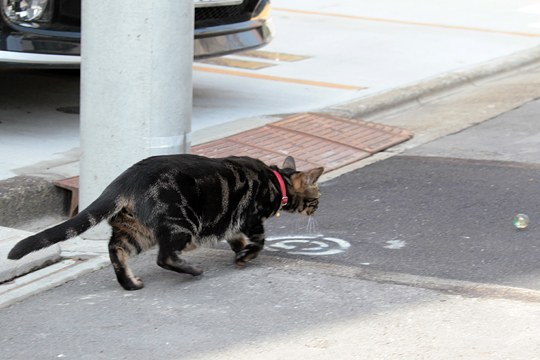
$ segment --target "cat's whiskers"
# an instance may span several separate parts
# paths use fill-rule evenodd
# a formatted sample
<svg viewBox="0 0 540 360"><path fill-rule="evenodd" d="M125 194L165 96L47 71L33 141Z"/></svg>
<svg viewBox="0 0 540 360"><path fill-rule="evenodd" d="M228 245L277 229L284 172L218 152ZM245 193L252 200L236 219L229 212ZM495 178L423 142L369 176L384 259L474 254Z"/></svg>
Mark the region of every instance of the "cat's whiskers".
<svg viewBox="0 0 540 360"><path fill-rule="evenodd" d="M318 226L318 222L315 216L311 215L309 217L308 215L308 220L306 228L306 230L308 234L315 234Z"/></svg>

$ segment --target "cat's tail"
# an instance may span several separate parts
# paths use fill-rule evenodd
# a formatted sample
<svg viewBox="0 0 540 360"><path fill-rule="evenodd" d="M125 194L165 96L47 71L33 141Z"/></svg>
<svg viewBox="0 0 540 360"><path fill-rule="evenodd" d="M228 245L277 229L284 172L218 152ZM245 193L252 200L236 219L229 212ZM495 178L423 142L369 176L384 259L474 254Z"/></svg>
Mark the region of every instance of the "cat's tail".
<svg viewBox="0 0 540 360"><path fill-rule="evenodd" d="M32 252L48 247L56 243L67 240L80 234L104 220L109 218L119 211L118 203L102 197L100 197L77 215L74 217L62 223L19 241L11 250L8 255L8 259L16 260L21 258Z"/></svg>

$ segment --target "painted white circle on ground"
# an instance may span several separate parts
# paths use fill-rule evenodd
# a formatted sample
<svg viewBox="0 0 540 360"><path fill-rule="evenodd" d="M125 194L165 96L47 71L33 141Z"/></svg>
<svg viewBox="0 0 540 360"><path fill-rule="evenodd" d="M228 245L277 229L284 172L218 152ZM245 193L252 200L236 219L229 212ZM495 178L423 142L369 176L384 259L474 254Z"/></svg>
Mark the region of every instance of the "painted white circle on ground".
<svg viewBox="0 0 540 360"><path fill-rule="evenodd" d="M306 255L323 256L339 254L349 249L351 245L348 241L341 239L325 236L321 234L316 235L288 235L266 238L265 249L271 251L283 251L289 254L296 255Z"/></svg>

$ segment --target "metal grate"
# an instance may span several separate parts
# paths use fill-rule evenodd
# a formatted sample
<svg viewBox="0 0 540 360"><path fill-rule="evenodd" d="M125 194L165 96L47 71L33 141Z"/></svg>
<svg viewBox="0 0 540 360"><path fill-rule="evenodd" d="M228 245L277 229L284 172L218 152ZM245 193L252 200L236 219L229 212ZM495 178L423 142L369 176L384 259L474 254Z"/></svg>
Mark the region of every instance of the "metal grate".
<svg viewBox="0 0 540 360"><path fill-rule="evenodd" d="M56 7L55 12L56 16L56 20L61 23L68 25L79 26L80 28L81 22L81 0L60 0L56 2Z"/></svg>
<svg viewBox="0 0 540 360"><path fill-rule="evenodd" d="M230 6L202 7L195 9L195 28L200 28L214 26L225 25L249 20L259 1L260 0L245 0L242 4Z"/></svg>
<svg viewBox="0 0 540 360"><path fill-rule="evenodd" d="M260 0L245 0L242 4L229 6L214 6L195 8L195 28L201 28L213 26L225 25L249 20L250 19ZM68 25L76 25L80 26L81 22L81 0L58 0L55 3L55 13L56 21Z"/></svg>

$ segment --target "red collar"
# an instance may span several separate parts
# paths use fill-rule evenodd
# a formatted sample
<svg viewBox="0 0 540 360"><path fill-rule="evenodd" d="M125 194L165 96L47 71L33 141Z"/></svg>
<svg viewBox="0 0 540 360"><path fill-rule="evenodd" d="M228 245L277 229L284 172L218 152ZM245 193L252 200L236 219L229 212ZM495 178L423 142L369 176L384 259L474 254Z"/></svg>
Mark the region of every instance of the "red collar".
<svg viewBox="0 0 540 360"><path fill-rule="evenodd" d="M284 206L288 204L288 200L285 183L282 176L281 175L277 170L273 170L273 172L275 175L279 183L280 189L282 195L281 206L280 204L280 209Z"/></svg>

